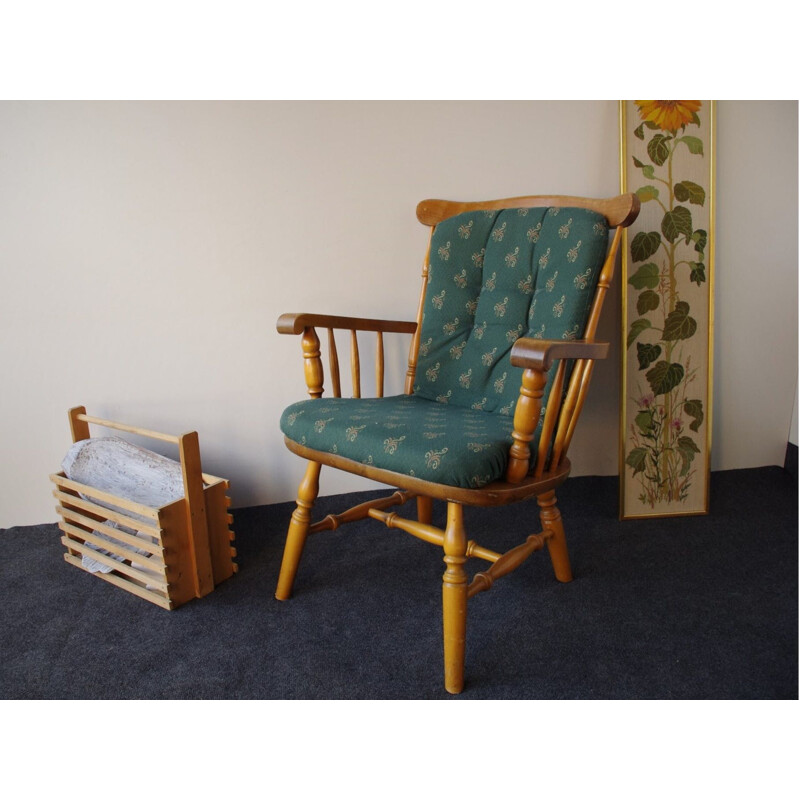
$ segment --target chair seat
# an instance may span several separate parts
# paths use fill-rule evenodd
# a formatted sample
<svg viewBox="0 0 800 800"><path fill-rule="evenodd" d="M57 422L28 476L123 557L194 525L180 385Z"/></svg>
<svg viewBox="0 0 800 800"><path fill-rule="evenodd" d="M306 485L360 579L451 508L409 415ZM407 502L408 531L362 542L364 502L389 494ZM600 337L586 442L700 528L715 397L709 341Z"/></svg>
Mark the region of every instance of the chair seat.
<svg viewBox="0 0 800 800"><path fill-rule="evenodd" d="M305 447L341 456L354 461L439 484L468 488L479 488L503 477L506 469L513 425L513 417L449 405L412 395L400 395L395 397L362 399L346 398L324 398L301 401L286 408L280 420L281 429L287 438Z"/></svg>

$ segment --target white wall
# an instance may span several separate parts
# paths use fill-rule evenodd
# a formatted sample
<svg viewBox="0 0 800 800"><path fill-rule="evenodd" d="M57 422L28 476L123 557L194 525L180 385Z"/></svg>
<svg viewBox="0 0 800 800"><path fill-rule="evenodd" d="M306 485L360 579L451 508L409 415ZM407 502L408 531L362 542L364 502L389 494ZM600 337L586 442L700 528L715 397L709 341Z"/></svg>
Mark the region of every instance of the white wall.
<svg viewBox="0 0 800 800"><path fill-rule="evenodd" d="M411 319L415 311L427 231L414 218L415 203L424 198L475 199L543 192L608 196L619 190L617 102L545 102L0 103L0 366L4 380L0 393L0 526L40 523L56 519L47 476L57 469L69 443L67 408L83 403L91 413L173 433L198 429L205 470L231 479L234 507L292 499L303 465L284 448L277 422L283 406L304 396L299 340L278 335L273 326L280 312L302 310ZM714 469L782 463L795 393L797 350L797 103L719 103ZM614 357L599 366L572 453L576 474L616 474L618 366ZM618 280L599 334L619 346ZM373 485L328 471L322 475L324 495ZM398 374L391 388L401 391L407 338L388 352Z"/></svg>

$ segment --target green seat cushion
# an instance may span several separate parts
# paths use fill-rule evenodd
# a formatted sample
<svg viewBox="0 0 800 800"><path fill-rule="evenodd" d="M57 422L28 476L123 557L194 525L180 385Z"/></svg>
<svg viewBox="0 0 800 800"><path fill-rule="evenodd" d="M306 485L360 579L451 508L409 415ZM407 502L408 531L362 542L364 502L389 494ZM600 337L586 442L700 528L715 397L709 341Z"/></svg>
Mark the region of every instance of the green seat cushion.
<svg viewBox="0 0 800 800"><path fill-rule="evenodd" d="M513 426L513 418L445 404L414 395L401 395L395 397L363 399L341 398L323 398L298 402L288 407L281 417L280 426L285 436L301 445L375 467L437 483L466 488L478 488L504 476Z"/></svg>

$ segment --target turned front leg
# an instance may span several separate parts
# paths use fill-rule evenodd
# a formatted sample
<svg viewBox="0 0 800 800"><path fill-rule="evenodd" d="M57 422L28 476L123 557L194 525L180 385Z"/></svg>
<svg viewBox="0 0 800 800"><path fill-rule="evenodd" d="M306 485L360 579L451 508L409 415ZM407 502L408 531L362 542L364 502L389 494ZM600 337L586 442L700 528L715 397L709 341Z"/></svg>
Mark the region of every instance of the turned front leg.
<svg viewBox="0 0 800 800"><path fill-rule="evenodd" d="M278 583L275 595L278 600L285 600L290 597L298 566L303 550L311 520L311 510L319 490L319 479L321 464L317 462L309 461L304 478L298 490L297 505L290 522Z"/></svg>
<svg viewBox="0 0 800 800"><path fill-rule="evenodd" d="M540 508L540 518L544 529L552 532L552 536L547 541L547 545L556 578L561 582L568 582L572 580L572 572L566 542L563 524L560 512L556 505L556 496L554 490L537 497L537 501Z"/></svg>
<svg viewBox="0 0 800 800"><path fill-rule="evenodd" d="M443 545L445 556L446 569L443 578L443 620L445 688L450 693L456 694L462 691L464 683L464 666L467 608L467 577L465 569L467 542L463 524L463 510L460 504L449 502L447 510L447 526L445 531Z"/></svg>

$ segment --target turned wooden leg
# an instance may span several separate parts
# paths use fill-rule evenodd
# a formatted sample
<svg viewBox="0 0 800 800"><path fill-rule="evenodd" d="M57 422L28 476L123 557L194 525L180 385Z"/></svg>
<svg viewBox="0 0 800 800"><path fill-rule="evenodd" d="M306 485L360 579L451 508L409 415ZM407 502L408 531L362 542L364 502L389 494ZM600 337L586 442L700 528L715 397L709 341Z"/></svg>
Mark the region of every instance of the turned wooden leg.
<svg viewBox="0 0 800 800"><path fill-rule="evenodd" d="M464 665L467 609L467 577L465 569L467 541L463 525L463 510L460 504L449 502L447 510L447 526L445 532L443 546L445 554L444 559L447 566L443 578L443 619L445 688L450 693L456 694L462 691L464 683Z"/></svg>
<svg viewBox="0 0 800 800"><path fill-rule="evenodd" d="M572 580L572 574L561 515L556 505L556 498L554 490L537 497L537 501L540 507L540 518L544 529L553 532L553 536L546 541L556 578L559 582L568 582Z"/></svg>
<svg viewBox="0 0 800 800"><path fill-rule="evenodd" d="M432 524L432 514L433 502L432 498L424 496L417 496L417 518L419 522L426 524Z"/></svg>
<svg viewBox="0 0 800 800"><path fill-rule="evenodd" d="M286 600L291 596L293 584L311 521L311 509L319 491L319 478L321 467L320 463L309 461L305 475L298 489L297 506L292 515L287 536L279 578L275 596L278 600Z"/></svg>

